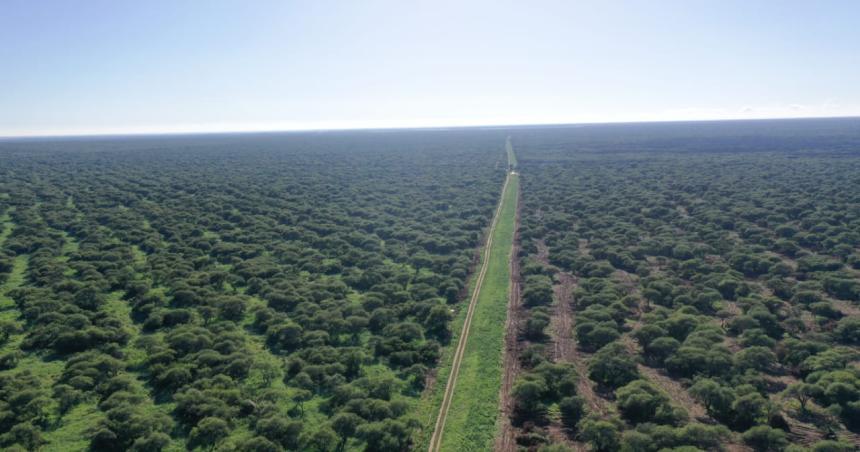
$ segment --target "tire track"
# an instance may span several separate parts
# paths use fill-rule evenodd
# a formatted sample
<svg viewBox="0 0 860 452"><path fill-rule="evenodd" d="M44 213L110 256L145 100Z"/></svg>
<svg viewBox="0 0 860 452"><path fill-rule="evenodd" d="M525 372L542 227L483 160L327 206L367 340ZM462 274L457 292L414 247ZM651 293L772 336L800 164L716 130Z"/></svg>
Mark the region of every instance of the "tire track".
<svg viewBox="0 0 860 452"><path fill-rule="evenodd" d="M458 341L451 368L439 412L430 441L429 452L436 452L440 450L445 423L452 399L464 353L475 308L489 263L492 246L493 238L499 219L512 173L508 172L501 192L501 196L494 215L484 248L481 268L478 274Z"/></svg>
<svg viewBox="0 0 860 452"><path fill-rule="evenodd" d="M505 343L505 352L503 360L504 370L499 398L500 406L499 420L501 424L500 431L495 440L494 450L498 452L511 452L516 450L516 431L511 422L511 417L513 412L512 387L520 371L519 356L522 347L518 337L522 320L521 303L521 286L519 254L520 250L519 232L521 204L518 200L516 211L514 241L512 248L510 265L511 271L511 285L508 303ZM521 195L518 191L517 198Z"/></svg>

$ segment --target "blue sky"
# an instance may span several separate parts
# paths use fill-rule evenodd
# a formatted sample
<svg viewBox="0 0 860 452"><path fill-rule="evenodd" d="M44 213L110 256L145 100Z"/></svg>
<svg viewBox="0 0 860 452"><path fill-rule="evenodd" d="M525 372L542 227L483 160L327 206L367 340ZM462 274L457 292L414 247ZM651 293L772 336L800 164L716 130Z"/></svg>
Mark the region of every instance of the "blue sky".
<svg viewBox="0 0 860 452"><path fill-rule="evenodd" d="M860 1L667 0L633 1L265 1L119 1L4 1L0 7L0 136L27 135L389 127L860 115Z"/></svg>

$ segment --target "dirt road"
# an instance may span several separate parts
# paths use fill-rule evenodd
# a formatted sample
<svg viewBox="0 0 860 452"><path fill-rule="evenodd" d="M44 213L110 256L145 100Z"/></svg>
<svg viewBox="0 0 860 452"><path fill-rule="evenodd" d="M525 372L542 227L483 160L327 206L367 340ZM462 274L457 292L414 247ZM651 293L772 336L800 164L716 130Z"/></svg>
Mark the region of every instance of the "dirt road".
<svg viewBox="0 0 860 452"><path fill-rule="evenodd" d="M497 225L511 177L515 177L509 172L504 183L501 196L494 215L484 248L482 262L469 303L453 359L442 402L430 441L429 452L440 451L445 422L451 403L457 379L465 350L473 315L488 266L494 233Z"/></svg>
<svg viewBox="0 0 860 452"><path fill-rule="evenodd" d="M516 432L511 422L511 416L513 412L513 402L511 394L514 382L520 371L519 365L520 343L518 336L522 319L520 266L518 257L520 248L519 241L520 207L522 205L518 202L515 224L515 232L510 264L511 268L511 285L508 304L505 344L505 352L503 360L504 369L499 399L500 403L500 412L499 417L501 425L499 434L496 438L494 450L498 452L512 452L517 449L516 438Z"/></svg>

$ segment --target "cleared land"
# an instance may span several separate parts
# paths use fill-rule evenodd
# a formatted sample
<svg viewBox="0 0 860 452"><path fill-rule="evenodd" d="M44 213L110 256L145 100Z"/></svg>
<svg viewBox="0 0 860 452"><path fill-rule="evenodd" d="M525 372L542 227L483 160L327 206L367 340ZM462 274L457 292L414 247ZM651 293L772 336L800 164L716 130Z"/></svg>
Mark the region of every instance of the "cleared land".
<svg viewBox="0 0 860 452"><path fill-rule="evenodd" d="M509 135L506 140L506 148L508 159L509 168L513 170L517 168L517 159L511 142L511 138Z"/></svg>
<svg viewBox="0 0 860 452"><path fill-rule="evenodd" d="M518 176L509 174L504 187L501 201L488 237L482 266L477 278L453 361L429 450L486 450L493 441L497 416L498 390L501 379L502 350L505 328L506 307L510 286L510 262L515 226L519 180Z"/></svg>
<svg viewBox="0 0 860 452"><path fill-rule="evenodd" d="M514 407L512 396L513 385L520 370L519 357L520 349L519 332L523 326L524 315L521 297L521 286L520 263L518 258L521 248L519 237L519 231L521 204L518 202L514 240L510 265L511 269L511 285L509 293L508 310L505 328L506 332L503 365L503 374L499 397L499 407L500 417L498 425L498 430L495 440L494 451L511 451L516 450L516 432L511 422Z"/></svg>

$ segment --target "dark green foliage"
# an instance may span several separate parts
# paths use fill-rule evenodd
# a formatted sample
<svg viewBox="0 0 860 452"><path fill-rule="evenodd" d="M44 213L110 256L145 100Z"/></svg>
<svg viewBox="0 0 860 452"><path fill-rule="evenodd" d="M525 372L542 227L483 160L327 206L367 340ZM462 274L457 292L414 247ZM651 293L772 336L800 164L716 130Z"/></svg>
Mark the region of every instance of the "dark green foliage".
<svg viewBox="0 0 860 452"><path fill-rule="evenodd" d="M451 338L451 323L464 297L475 251L491 218L505 173L493 165L504 152L504 132L442 132L261 135L54 141L0 145L0 231L10 231L0 243L0 282L13 281L0 292L9 321L0 322L0 437L5 448L15 443L30 448L76 421L85 402L90 416L103 420L84 432L94 450L159 450L165 446L259 450L333 450L340 446L396 451L410 447L417 425L405 399L419 397L427 376ZM52 375L29 376L24 368L50 367ZM316 419L330 419L310 425L305 420L310 409Z"/></svg>
<svg viewBox="0 0 860 452"><path fill-rule="evenodd" d="M697 398L704 406L709 414L715 418L727 423L732 419L732 405L736 397L734 390L714 380L704 378L697 381L690 389L691 395Z"/></svg>
<svg viewBox="0 0 860 452"><path fill-rule="evenodd" d="M619 423L610 421L591 418L585 418L580 425L580 435L582 439L590 444L594 451L607 452L618 450L620 443L620 432Z"/></svg>
<svg viewBox="0 0 860 452"><path fill-rule="evenodd" d="M620 335L614 322L608 322L594 323L585 321L578 323L575 331L578 342L583 349L588 350L596 350L618 339Z"/></svg>
<svg viewBox="0 0 860 452"><path fill-rule="evenodd" d="M528 422L540 424L547 422L545 417L549 403L560 400L567 400L567 407L561 407L562 410L572 410L562 416L569 416L566 421L572 421L571 426L575 423L574 418L578 419L583 414L581 400L575 397L578 376L572 366L568 364L543 362L530 371L520 376L515 383L512 392L514 407L514 422L519 425ZM580 404L577 411L576 403Z"/></svg>
<svg viewBox="0 0 860 452"><path fill-rule="evenodd" d="M525 323L523 330L523 334L527 339L532 341L541 342L547 339L546 330L550 323L550 315L541 309L531 309Z"/></svg>
<svg viewBox="0 0 860 452"><path fill-rule="evenodd" d="M236 450L406 450L423 446L416 413L408 412L452 336L451 322L462 305L477 246L495 206L504 171L496 166L506 134L517 149L522 177L521 273L525 316L520 324L522 370L513 392L521 447L550 449L546 430L553 421L596 450L715 450L727 441L727 426L758 450L780 450L787 440L766 425L784 417L802 417L824 433L860 429L860 378L857 371L860 221L856 120L681 124L400 132L0 142L0 231L0 281L4 303L0 339L0 448L37 449L86 411L99 420L85 430L93 450L157 450L184 446ZM558 359L555 315L569 308L579 363L588 362L587 377ZM683 419L672 391L688 391L714 420ZM611 408L602 418L584 410L595 396ZM839 444L820 442L812 450L841 450ZM577 395L577 386L595 390Z"/></svg>
<svg viewBox="0 0 860 452"><path fill-rule="evenodd" d="M214 446L222 439L228 436L230 432L230 426L225 420L215 417L208 417L201 420L191 431L189 438L189 445L193 446L198 445L205 447L210 447Z"/></svg>
<svg viewBox="0 0 860 452"><path fill-rule="evenodd" d="M841 343L856 345L860 345L860 318L854 317L847 317L839 321L839 322L834 331L836 337Z"/></svg>
<svg viewBox="0 0 860 452"><path fill-rule="evenodd" d="M367 444L365 449L369 452L400 451L406 451L411 446L411 440L410 433L415 426L409 422L405 422L391 419L386 419L380 422L373 422L362 425L358 428L358 437L363 439Z"/></svg>
<svg viewBox="0 0 860 452"><path fill-rule="evenodd" d="M768 406L769 402L759 393L750 391L746 394L737 396L732 403L731 408L734 417L732 425L739 430L743 430L765 421L768 411Z"/></svg>
<svg viewBox="0 0 860 452"><path fill-rule="evenodd" d="M734 357L735 364L740 370L751 369L762 371L769 371L776 362L776 356L766 347L754 345L746 348L737 353Z"/></svg>
<svg viewBox="0 0 860 452"><path fill-rule="evenodd" d="M585 413L584 401L580 396L563 397L559 402L559 407L561 414L563 424L570 429L574 429Z"/></svg>
<svg viewBox="0 0 860 452"><path fill-rule="evenodd" d="M630 356L627 350L619 343L612 343L599 350L594 356L589 366L589 378L603 385L613 388L617 388L627 384L638 377L638 373L634 359Z"/></svg>
<svg viewBox="0 0 860 452"><path fill-rule="evenodd" d="M635 430L631 430L624 433L622 443L622 449L632 451L653 452L669 450L686 451L713 450L719 450L729 436L729 431L725 427L705 425L697 423L693 423L677 428L667 425L659 425L652 423L644 423L637 426Z"/></svg>
<svg viewBox="0 0 860 452"><path fill-rule="evenodd" d="M158 444L165 443L164 438L171 428L173 424L172 420L166 415L162 413L153 413L146 410L146 395L138 391L117 390L99 404L99 408L105 412L105 418L93 438L91 447L95 450L123 450L133 448L160 450Z"/></svg>
<svg viewBox="0 0 860 452"><path fill-rule="evenodd" d="M341 447L352 437L357 433L359 427L364 423L363 419L352 413L344 412L336 415L331 419L332 430L340 437Z"/></svg>
<svg viewBox="0 0 860 452"><path fill-rule="evenodd" d="M783 450L788 444L785 433L779 430L766 426L756 426L744 432L743 437L744 442L758 452L778 452Z"/></svg>
<svg viewBox="0 0 860 452"><path fill-rule="evenodd" d="M243 452L281 452L282 449L274 443L262 437L254 437L245 441L239 445L239 450Z"/></svg>
<svg viewBox="0 0 860 452"><path fill-rule="evenodd" d="M530 307L551 304L553 294L551 281L548 277L541 275L533 275L526 278L522 295L523 301L525 305Z"/></svg>
<svg viewBox="0 0 860 452"><path fill-rule="evenodd" d="M860 241L860 160L856 151L856 120L834 121L593 126L525 129L512 135L522 179L522 267L545 261L551 265L527 273L551 276L556 285L572 284L573 334L578 348L576 358L588 362L588 376L603 404L615 407L627 424L615 424L619 443L606 439L607 448L635 451L686 450L719 450L727 440L727 427L739 433L764 424L788 428L783 420L811 423L822 437L858 428L859 399L855 363L858 354L857 302L860 298L857 251ZM689 406L685 391L704 406L708 419L659 418L660 407ZM690 431L691 440L679 432L698 423L719 423L721 431ZM613 430L607 418L598 430L590 419L589 439ZM824 134L817 127L832 127L831 145L821 146ZM584 441L582 423L571 431ZM524 362L531 363L536 354L529 352Z"/></svg>
<svg viewBox="0 0 860 452"><path fill-rule="evenodd" d="M684 419L686 415L681 409L671 406L668 397L652 384L644 380L635 380L616 390L617 405L623 417L634 424L648 422L675 424Z"/></svg>
<svg viewBox="0 0 860 452"><path fill-rule="evenodd" d="M516 414L520 419L539 418L545 415L546 407L542 402L543 396L548 390L545 382L541 379L531 379L529 380L522 380L517 382L512 391L512 395L515 401L515 408Z"/></svg>

